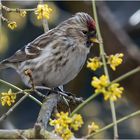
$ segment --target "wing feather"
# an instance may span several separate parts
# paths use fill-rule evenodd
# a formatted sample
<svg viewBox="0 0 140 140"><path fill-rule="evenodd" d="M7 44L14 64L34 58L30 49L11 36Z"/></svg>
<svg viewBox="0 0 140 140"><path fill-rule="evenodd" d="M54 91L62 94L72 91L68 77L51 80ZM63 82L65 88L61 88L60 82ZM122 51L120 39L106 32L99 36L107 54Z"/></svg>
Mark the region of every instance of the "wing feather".
<svg viewBox="0 0 140 140"><path fill-rule="evenodd" d="M25 61L31 59L33 59L40 55L41 52L43 51L44 47L48 47L47 46L52 40L54 36L53 35L55 29L49 31L48 32L41 35L31 42L29 43L21 49L16 52L15 54L8 58L3 61L3 63L16 63Z"/></svg>

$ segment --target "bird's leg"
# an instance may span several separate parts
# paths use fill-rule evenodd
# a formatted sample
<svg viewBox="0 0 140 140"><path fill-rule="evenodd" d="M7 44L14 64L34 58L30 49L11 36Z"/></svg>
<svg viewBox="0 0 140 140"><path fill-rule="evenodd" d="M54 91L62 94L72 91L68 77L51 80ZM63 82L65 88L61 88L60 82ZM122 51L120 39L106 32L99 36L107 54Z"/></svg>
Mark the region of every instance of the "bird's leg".
<svg viewBox="0 0 140 140"><path fill-rule="evenodd" d="M67 92L62 89L63 88L58 87L56 88L55 89L63 93L68 95L69 96L75 97L75 95L70 92Z"/></svg>
<svg viewBox="0 0 140 140"><path fill-rule="evenodd" d="M67 97L70 96L74 97L74 95L72 93L63 91L64 90L60 87L55 88L51 88L44 86L35 86L35 89L42 89L47 90L51 93L52 92L58 93L63 96Z"/></svg>
<svg viewBox="0 0 140 140"><path fill-rule="evenodd" d="M53 88L53 89L48 87L42 86L35 86L35 89L43 89L48 91L49 93L47 94L50 94L52 92L59 94L66 98L70 99L77 102L83 102L83 98L79 97L81 98L74 96L76 95L71 94L73 93L63 91L63 89L59 87L57 88Z"/></svg>
<svg viewBox="0 0 140 140"><path fill-rule="evenodd" d="M63 97L70 98L76 98L75 95L69 92L65 92L61 87L54 88L50 88L45 86L35 86L35 89L43 89L48 91L47 95L51 93L52 92L57 93L63 96Z"/></svg>
<svg viewBox="0 0 140 140"><path fill-rule="evenodd" d="M63 86L59 86L60 87L54 88L54 90L58 91L60 95L62 95L62 98L67 107L67 106L69 111L68 112L71 113L71 109L70 110L69 99L68 98L66 98L68 96L69 97L69 95L64 90ZM63 95L61 93L63 93ZM60 92L62 92L60 93ZM67 96L66 96L67 95Z"/></svg>
<svg viewBox="0 0 140 140"><path fill-rule="evenodd" d="M31 69L26 69L24 72L26 76L28 76L30 80L29 82L31 83L32 90L35 91L35 86L33 78Z"/></svg>

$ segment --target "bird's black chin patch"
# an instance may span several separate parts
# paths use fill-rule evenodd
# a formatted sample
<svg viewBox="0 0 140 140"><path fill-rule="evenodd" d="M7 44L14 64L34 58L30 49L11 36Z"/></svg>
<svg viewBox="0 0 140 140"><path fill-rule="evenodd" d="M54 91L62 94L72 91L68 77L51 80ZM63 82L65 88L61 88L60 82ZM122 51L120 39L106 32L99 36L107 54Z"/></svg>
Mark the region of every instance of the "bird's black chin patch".
<svg viewBox="0 0 140 140"><path fill-rule="evenodd" d="M87 48L91 48L89 47L93 46L93 42L92 42L88 40L86 44Z"/></svg>

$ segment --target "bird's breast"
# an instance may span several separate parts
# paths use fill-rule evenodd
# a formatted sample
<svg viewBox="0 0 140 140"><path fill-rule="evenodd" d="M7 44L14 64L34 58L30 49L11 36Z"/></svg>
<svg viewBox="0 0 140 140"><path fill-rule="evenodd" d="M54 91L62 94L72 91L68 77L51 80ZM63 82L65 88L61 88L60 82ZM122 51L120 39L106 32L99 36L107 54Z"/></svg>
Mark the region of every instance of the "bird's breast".
<svg viewBox="0 0 140 140"><path fill-rule="evenodd" d="M47 84L47 86L56 87L60 85L63 85L74 79L77 75L83 66L86 60L87 54L88 53L84 50L74 49L76 50L72 50L72 52L67 53L63 53L62 57L58 58L54 63L54 65L52 65L52 70L51 68L49 73L48 71L46 74L46 76L44 80ZM47 68L46 69L47 71Z"/></svg>
<svg viewBox="0 0 140 140"><path fill-rule="evenodd" d="M60 51L57 55L52 53L48 54L47 57L44 54L36 59L30 60L21 64L19 68L20 73L26 85L30 84L29 81L30 81L28 77L24 75L24 74L22 70L24 69L28 69L28 68L32 70L32 75L35 85L41 85L42 83L44 84L48 87L54 88L67 83L75 78L85 63L88 52L84 49L85 46L80 46L78 47L72 48L72 47L70 48L66 51ZM81 48L83 47L83 49ZM28 66L27 64L28 62Z"/></svg>

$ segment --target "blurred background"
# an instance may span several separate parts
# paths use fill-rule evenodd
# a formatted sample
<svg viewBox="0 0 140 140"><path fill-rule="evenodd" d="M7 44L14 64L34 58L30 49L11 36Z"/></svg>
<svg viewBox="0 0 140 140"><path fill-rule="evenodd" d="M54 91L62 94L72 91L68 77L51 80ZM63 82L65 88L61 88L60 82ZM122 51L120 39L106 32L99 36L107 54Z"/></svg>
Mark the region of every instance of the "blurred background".
<svg viewBox="0 0 140 140"><path fill-rule="evenodd" d="M117 71L113 72L109 69L110 74L112 80L119 76L140 65L140 1L97 1L97 5L101 30L107 54L124 53L125 57L122 65L118 67ZM6 23L2 22L2 26L0 28L1 33L0 36L0 60L10 56L16 51L43 33L42 23L37 19L33 12L29 12L25 18L21 17L15 13L7 13L3 12L3 15L9 19L16 21L18 27L13 31L8 28ZM140 107L140 74L135 74L135 75L121 82L121 85L125 87L125 92L122 98L115 103L116 107L117 117L118 119L126 115L139 109ZM1 125L0 123L0 128L10 129L17 128L21 129L26 128L33 127L37 117L40 107L34 102L28 98L20 105L16 109ZM92 6L91 1L62 1L46 2L53 10L52 15L50 15L50 19L48 20L50 29L58 25L62 21L70 17L77 12L86 12L92 16L93 16L92 10ZM110 107L109 102L105 102L102 96L99 96L82 110L81 112L84 118L84 126L77 135L81 137L87 133L87 125L93 121L102 127L112 122ZM94 72L91 71L84 66L84 67L80 73L75 79L65 86L65 90L82 97L85 99L94 93L94 89L91 87L90 83L93 76L100 76L103 71L101 70ZM119 129L119 137L122 139L136 138L140 138L140 117L138 116L118 125ZM0 71L0 78L5 80L16 85L23 89L27 88L21 81L20 77L13 69L7 69ZM13 8L35 8L37 5L37 1L31 1L25 0L24 2L19 0L20 1L2 1L3 5ZM112 128L96 136L96 138L113 138L113 133ZM99 54L98 47L93 47L88 57L98 56ZM0 84L0 92L7 91L10 87ZM1 107L0 112L1 116L9 108L7 107Z"/></svg>

